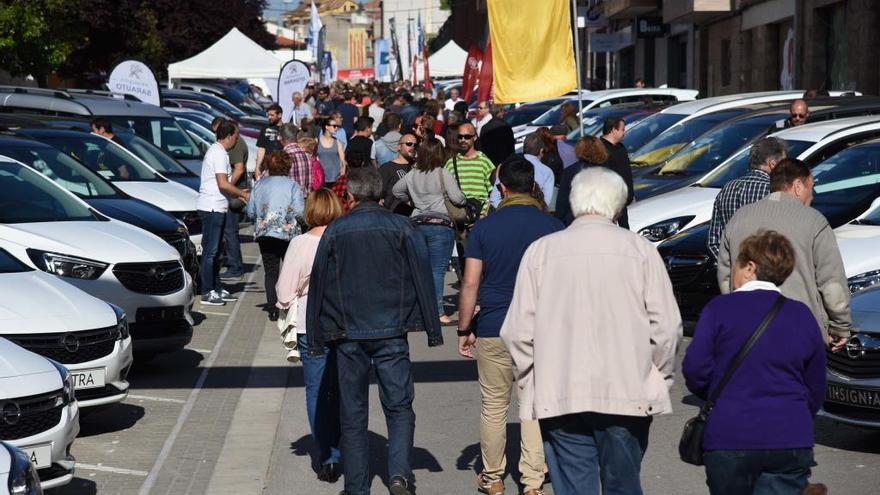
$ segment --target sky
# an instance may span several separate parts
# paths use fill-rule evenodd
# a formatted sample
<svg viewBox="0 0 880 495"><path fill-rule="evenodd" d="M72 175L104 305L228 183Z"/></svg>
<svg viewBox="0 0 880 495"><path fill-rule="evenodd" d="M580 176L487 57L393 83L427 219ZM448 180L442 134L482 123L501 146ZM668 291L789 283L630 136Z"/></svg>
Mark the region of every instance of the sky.
<svg viewBox="0 0 880 495"><path fill-rule="evenodd" d="M267 7L264 11L264 18L267 20L277 21L284 12L295 9L299 4L301 0L267 0Z"/></svg>

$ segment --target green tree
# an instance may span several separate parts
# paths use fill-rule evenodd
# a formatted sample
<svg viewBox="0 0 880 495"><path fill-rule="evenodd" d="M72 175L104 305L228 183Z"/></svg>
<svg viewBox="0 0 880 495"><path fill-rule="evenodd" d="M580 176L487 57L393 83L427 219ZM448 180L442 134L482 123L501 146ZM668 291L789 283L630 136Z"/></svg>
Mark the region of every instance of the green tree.
<svg viewBox="0 0 880 495"><path fill-rule="evenodd" d="M46 86L48 75L57 69L74 49L78 40L82 35L82 29L76 22L80 0L25 0L0 3L0 66L15 77L31 75L35 78L40 86Z"/></svg>

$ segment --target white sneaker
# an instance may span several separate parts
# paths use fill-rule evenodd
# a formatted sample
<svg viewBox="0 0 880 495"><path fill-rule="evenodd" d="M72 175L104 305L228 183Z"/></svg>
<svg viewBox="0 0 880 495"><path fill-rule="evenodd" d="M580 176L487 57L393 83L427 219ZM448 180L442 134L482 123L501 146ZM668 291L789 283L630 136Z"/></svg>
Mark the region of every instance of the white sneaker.
<svg viewBox="0 0 880 495"><path fill-rule="evenodd" d="M201 298L201 305L210 305L221 306L225 305L224 299L221 296L216 290L213 290L208 293L203 295Z"/></svg>
<svg viewBox="0 0 880 495"><path fill-rule="evenodd" d="M234 302L238 300L238 298L225 289L221 289L219 292L219 296L223 301L228 302Z"/></svg>

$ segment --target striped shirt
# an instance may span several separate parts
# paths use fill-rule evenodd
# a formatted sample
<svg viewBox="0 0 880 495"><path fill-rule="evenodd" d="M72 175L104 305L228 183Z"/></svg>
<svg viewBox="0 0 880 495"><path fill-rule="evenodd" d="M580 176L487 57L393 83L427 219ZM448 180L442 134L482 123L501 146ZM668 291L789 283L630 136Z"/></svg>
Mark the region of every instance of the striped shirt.
<svg viewBox="0 0 880 495"><path fill-rule="evenodd" d="M308 196L312 189L312 183L311 174L312 164L311 157L296 143L291 143L286 145L283 149L288 155L291 161L291 165L289 177L298 183L303 193L304 197Z"/></svg>
<svg viewBox="0 0 880 495"><path fill-rule="evenodd" d="M484 203L483 212L488 212L488 198L493 186L492 182L490 178L495 166L486 155L478 151L473 158L466 158L460 154L456 157L455 164L451 158L446 162L445 167L457 180L462 191L467 198L474 198Z"/></svg>
<svg viewBox="0 0 880 495"><path fill-rule="evenodd" d="M736 212L742 207L760 200L770 194L770 177L765 171L758 169L752 169L747 174L724 185L714 202L708 237L707 247L714 257L718 259L720 242L726 225Z"/></svg>

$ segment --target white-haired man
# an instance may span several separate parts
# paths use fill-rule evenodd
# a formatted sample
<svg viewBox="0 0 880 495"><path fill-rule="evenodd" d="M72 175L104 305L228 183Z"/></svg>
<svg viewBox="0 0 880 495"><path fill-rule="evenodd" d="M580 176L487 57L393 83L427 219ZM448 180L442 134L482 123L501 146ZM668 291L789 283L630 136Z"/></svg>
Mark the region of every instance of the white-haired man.
<svg viewBox="0 0 880 495"><path fill-rule="evenodd" d="M653 415L672 412L669 391L673 379L676 348L682 336L681 319L664 265L656 249L642 237L613 223L626 204L628 190L618 173L597 166L580 172L573 181L570 199L575 220L566 230L537 239L526 251L519 268L513 298L500 333L512 356L520 389L520 420L539 420L547 454L554 492L558 495L613 493L642 494L638 476Z"/></svg>
<svg viewBox="0 0 880 495"><path fill-rule="evenodd" d="M297 126L301 126L303 122L313 119L314 112L308 104L303 101L303 96L301 92L294 92L292 95L293 108L292 109L292 114L289 122Z"/></svg>

